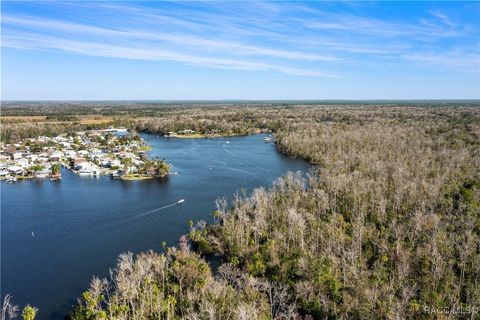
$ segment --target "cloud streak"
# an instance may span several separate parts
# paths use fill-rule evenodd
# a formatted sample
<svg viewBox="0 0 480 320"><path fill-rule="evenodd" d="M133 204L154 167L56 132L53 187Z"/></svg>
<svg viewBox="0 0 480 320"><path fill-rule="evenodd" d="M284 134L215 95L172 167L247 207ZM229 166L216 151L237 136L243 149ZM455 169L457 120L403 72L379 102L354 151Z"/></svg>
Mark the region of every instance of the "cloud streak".
<svg viewBox="0 0 480 320"><path fill-rule="evenodd" d="M74 15L60 19L31 14L2 13L2 47L30 50L51 50L91 56L152 61L166 61L202 67L235 70L264 71L307 77L339 77L344 71L344 66L365 64L417 63L466 70L469 66L478 69L478 47L458 46L458 39L471 36L478 28L469 31L443 12L432 10L413 21L392 21L345 12L339 13L302 3L249 2L245 5L241 3L198 2L190 3L164 3L160 6L138 5L99 2L67 3L58 4L41 3ZM450 40L455 48L455 55L447 44Z"/></svg>
<svg viewBox="0 0 480 320"><path fill-rule="evenodd" d="M221 69L261 71L272 71L292 75L314 77L328 77L333 78L338 76L322 72L288 67L272 64L239 60L211 57L203 57L166 50L157 47L141 48L133 48L126 46L112 45L96 42L87 42L67 40L60 40L56 38L43 37L43 39L33 35L23 34L18 37L7 36L3 38L4 43L3 46L11 48L37 50L55 50L72 53L99 57L129 59L155 61L169 61L183 63L191 65Z"/></svg>

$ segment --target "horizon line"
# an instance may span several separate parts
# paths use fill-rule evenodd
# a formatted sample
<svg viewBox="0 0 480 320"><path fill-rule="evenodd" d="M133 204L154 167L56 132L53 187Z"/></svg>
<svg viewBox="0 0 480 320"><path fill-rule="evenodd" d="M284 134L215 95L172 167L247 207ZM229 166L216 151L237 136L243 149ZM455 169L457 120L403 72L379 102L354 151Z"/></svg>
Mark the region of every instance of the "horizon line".
<svg viewBox="0 0 480 320"><path fill-rule="evenodd" d="M462 99L455 98L422 98L420 99L416 98L408 99L371 98L367 99L4 99L0 99L0 103L9 102L157 102L161 103L188 102L274 102L272 103L279 102L358 102L381 101L386 101L399 102L403 101L407 102L428 101L473 101L480 102L480 98L460 98Z"/></svg>

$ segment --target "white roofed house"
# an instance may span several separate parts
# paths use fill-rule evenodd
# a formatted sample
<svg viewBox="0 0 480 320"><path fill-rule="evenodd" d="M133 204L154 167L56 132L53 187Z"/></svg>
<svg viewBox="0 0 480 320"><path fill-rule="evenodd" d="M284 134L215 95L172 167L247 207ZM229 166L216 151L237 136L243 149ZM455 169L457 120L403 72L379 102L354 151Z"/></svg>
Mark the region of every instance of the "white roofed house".
<svg viewBox="0 0 480 320"><path fill-rule="evenodd" d="M25 169L19 166L11 166L7 168L8 172L12 175L19 176L19 175L23 175L25 173Z"/></svg>
<svg viewBox="0 0 480 320"><path fill-rule="evenodd" d="M110 167L120 167L121 165L121 161L117 159L113 159L115 160L111 160L110 163Z"/></svg>
<svg viewBox="0 0 480 320"><path fill-rule="evenodd" d="M18 159L16 162L17 165L23 168L27 168L29 165L29 160L25 158L21 158L23 159Z"/></svg>
<svg viewBox="0 0 480 320"><path fill-rule="evenodd" d="M127 152L123 154L123 158L127 158L134 159L136 158L136 155L135 154L130 152Z"/></svg>
<svg viewBox="0 0 480 320"><path fill-rule="evenodd" d="M100 159L104 156L106 155L102 152L103 151L97 148L92 148L90 151L91 157L95 159Z"/></svg>
<svg viewBox="0 0 480 320"><path fill-rule="evenodd" d="M74 160L73 169L76 170L80 170L82 168L82 164L88 161L85 160L87 159L81 158L77 158Z"/></svg>
<svg viewBox="0 0 480 320"><path fill-rule="evenodd" d="M45 168L39 171L36 171L35 173L35 177L40 178L46 178L50 175L51 171L51 168L45 167Z"/></svg>
<svg viewBox="0 0 480 320"><path fill-rule="evenodd" d="M47 154L43 154L39 155L38 161L41 162L48 162L49 160L49 158Z"/></svg>
<svg viewBox="0 0 480 320"><path fill-rule="evenodd" d="M81 150L77 151L77 154L81 156L86 157L90 156L90 152L86 150Z"/></svg>
<svg viewBox="0 0 480 320"><path fill-rule="evenodd" d="M64 154L62 153L64 152L56 151L52 153L49 158L51 162L52 161L60 161Z"/></svg>
<svg viewBox="0 0 480 320"><path fill-rule="evenodd" d="M138 167L142 166L144 163L144 161L138 159L134 159L133 162L134 165Z"/></svg>
<svg viewBox="0 0 480 320"><path fill-rule="evenodd" d="M36 154L30 154L26 156L26 158L32 161L35 161L39 159L39 156Z"/></svg>
<svg viewBox="0 0 480 320"><path fill-rule="evenodd" d="M75 167L79 175L95 175L100 174L100 172L99 168L95 165L89 162L81 162L83 163L76 164Z"/></svg>
<svg viewBox="0 0 480 320"><path fill-rule="evenodd" d="M67 138L60 136L58 136L52 139L55 141L58 142L63 142L67 141Z"/></svg>
<svg viewBox="0 0 480 320"><path fill-rule="evenodd" d="M11 157L13 160L17 160L22 158L22 153L18 152L14 152Z"/></svg>
<svg viewBox="0 0 480 320"><path fill-rule="evenodd" d="M71 158L75 158L77 156L77 152L73 150L66 150L64 153L66 157Z"/></svg>
<svg viewBox="0 0 480 320"><path fill-rule="evenodd" d="M108 159L102 159L100 162L100 166L104 168L108 168L111 167L110 162Z"/></svg>
<svg viewBox="0 0 480 320"><path fill-rule="evenodd" d="M191 134L195 133L195 131L190 129L186 129L184 130L178 131L178 134Z"/></svg>
<svg viewBox="0 0 480 320"><path fill-rule="evenodd" d="M0 179L5 179L9 173L8 171L4 169L0 169Z"/></svg>

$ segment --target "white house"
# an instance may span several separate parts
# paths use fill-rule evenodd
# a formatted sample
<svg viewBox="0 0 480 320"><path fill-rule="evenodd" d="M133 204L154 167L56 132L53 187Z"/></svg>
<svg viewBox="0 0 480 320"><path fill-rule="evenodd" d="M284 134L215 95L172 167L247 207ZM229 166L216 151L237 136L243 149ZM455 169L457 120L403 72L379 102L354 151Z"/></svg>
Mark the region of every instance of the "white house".
<svg viewBox="0 0 480 320"><path fill-rule="evenodd" d="M85 157L86 156L90 155L90 152L86 150L80 150L76 153L78 154Z"/></svg>
<svg viewBox="0 0 480 320"><path fill-rule="evenodd" d="M35 161L39 159L39 156L36 154L30 154L25 157L32 161Z"/></svg>
<svg viewBox="0 0 480 320"><path fill-rule="evenodd" d="M12 152L12 158L13 160L17 160L22 158L22 153L18 152L14 152L13 154Z"/></svg>
<svg viewBox="0 0 480 320"><path fill-rule="evenodd" d="M23 158L18 160L17 159L16 164L19 166L23 168L25 168L29 166L29 160L25 158Z"/></svg>
<svg viewBox="0 0 480 320"><path fill-rule="evenodd" d="M21 175L24 171L25 170L21 167L17 166L11 166L7 168L8 172L13 175Z"/></svg>
<svg viewBox="0 0 480 320"><path fill-rule="evenodd" d="M65 155L66 157L75 158L77 156L77 152L73 150L67 150L66 152L65 150Z"/></svg>
<svg viewBox="0 0 480 320"><path fill-rule="evenodd" d="M117 167L121 165L121 161L117 159L112 160L110 162L110 166L113 167L117 166Z"/></svg>
<svg viewBox="0 0 480 320"><path fill-rule="evenodd" d="M61 152L55 151L57 152L53 152L50 156L49 159L52 161L61 161L59 160L63 157L63 153Z"/></svg>
<svg viewBox="0 0 480 320"><path fill-rule="evenodd" d="M35 176L38 178L46 178L50 175L51 171L51 169L47 168L45 168L39 171L35 172Z"/></svg>

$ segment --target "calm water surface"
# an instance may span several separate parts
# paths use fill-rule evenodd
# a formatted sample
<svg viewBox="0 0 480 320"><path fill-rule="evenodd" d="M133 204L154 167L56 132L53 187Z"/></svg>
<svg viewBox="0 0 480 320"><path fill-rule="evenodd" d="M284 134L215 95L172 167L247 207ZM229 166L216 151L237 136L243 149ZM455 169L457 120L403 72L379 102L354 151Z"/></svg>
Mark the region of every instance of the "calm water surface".
<svg viewBox="0 0 480 320"><path fill-rule="evenodd" d="M211 212L215 209L214 200L220 197L230 197L242 187L249 192L257 186L268 186L277 178L288 171L307 171L309 167L305 162L285 157L276 151L274 145L263 141L265 135L231 138L203 139L171 139L149 135L143 135L153 148L149 155L167 159L180 174L164 178L140 181L123 181L102 177L98 178L80 177L68 171L63 171L62 181L36 180L18 182L13 184L1 183L1 294L11 293L15 303L22 305L29 303L40 308L38 319L63 319L82 292L88 287L92 275L107 276L109 268L114 267L118 254L128 251L136 253L150 249L160 251L162 240L171 246L176 244L180 236L188 231L187 220L211 220ZM182 198L186 200L182 204L167 206Z"/></svg>

